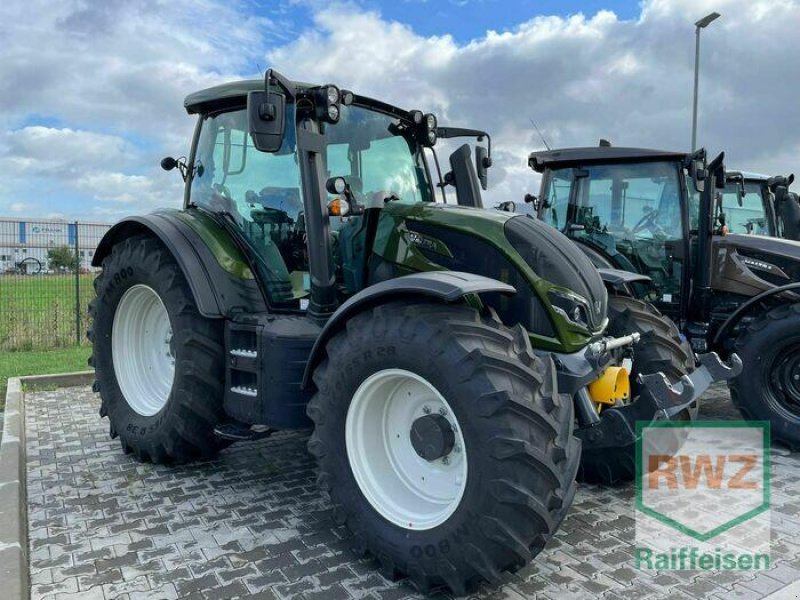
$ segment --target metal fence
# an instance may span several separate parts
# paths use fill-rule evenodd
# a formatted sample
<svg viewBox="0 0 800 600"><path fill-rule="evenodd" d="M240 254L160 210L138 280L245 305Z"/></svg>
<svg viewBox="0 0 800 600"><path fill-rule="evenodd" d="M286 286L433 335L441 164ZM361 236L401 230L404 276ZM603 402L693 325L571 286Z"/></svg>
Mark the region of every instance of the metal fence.
<svg viewBox="0 0 800 600"><path fill-rule="evenodd" d="M98 243L110 226L106 224L73 222L0 219L0 351L13 351L61 347L88 343L84 334L89 325L88 304L94 293L92 284L97 270L90 264Z"/></svg>

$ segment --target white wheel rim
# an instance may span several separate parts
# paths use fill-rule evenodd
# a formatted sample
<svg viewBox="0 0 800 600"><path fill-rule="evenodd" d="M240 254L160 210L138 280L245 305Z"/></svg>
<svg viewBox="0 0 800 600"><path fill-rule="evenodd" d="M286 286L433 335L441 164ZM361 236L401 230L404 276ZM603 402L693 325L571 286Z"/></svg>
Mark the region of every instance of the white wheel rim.
<svg viewBox="0 0 800 600"><path fill-rule="evenodd" d="M166 308L157 293L149 286L138 284L128 289L122 297L115 312L112 329L112 358L117 382L128 405L137 413L143 416L154 416L166 405L173 384L175 367L174 352L172 348L172 330Z"/></svg>
<svg viewBox="0 0 800 600"><path fill-rule="evenodd" d="M360 385L352 398L347 415L345 429L348 460L359 488L375 510L382 516L396 525L407 529L428 530L443 523L458 509L466 487L468 468L467 455L460 425L450 406L432 384L414 373L399 369L386 369L373 374ZM454 433L455 444L447 456L429 462L418 454L411 442L411 425L419 418L436 412L447 419Z"/></svg>

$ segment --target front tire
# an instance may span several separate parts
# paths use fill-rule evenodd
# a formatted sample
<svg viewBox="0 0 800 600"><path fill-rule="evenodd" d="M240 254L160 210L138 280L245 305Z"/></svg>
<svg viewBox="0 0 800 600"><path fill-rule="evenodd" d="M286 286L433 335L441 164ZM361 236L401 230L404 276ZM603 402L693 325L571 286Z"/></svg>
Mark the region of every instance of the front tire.
<svg viewBox="0 0 800 600"><path fill-rule="evenodd" d="M100 416L109 418L111 438L118 437L125 452L134 454L140 461L165 462L181 462L214 455L224 444L214 437L213 429L224 417L222 405L224 374L223 333L221 323L200 316L185 277L169 251L156 239L146 236L134 236L116 244L103 262L103 269L94 282L96 297L89 306L92 323L88 338L93 342L93 352L89 362L96 370L95 390L101 395Z"/></svg>
<svg viewBox="0 0 800 600"><path fill-rule="evenodd" d="M740 333L735 343L735 350L744 364L744 372L729 383L733 402L747 420L769 421L773 440L783 443L793 450L800 448L800 303L774 308L753 321Z"/></svg>
<svg viewBox="0 0 800 600"><path fill-rule="evenodd" d="M374 554L390 579L406 575L424 592L443 585L460 595L484 580L495 581L502 571L517 568L531 560L554 534L573 499L581 443L573 435L573 403L557 394L553 361L534 356L523 328L511 329L467 306L396 302L354 316L327 344L326 357L313 376L318 390L307 410L316 427L308 448L319 459L319 484L332 496L337 520L351 529L357 551ZM430 446L412 443L410 434L426 428L434 432Z"/></svg>
<svg viewBox="0 0 800 600"><path fill-rule="evenodd" d="M611 295L609 299L608 311L609 317L608 334L617 337L639 332L641 339L634 347L634 362L630 376L632 397L634 402L642 390L637 380L639 374L650 374L662 371L671 383L678 382L683 375L691 373L695 367L694 355L688 342L681 337L676 325L650 304L630 297ZM578 477L580 482L613 485L633 480L635 476L635 443L583 454ZM685 419L693 419L696 414L686 414Z"/></svg>

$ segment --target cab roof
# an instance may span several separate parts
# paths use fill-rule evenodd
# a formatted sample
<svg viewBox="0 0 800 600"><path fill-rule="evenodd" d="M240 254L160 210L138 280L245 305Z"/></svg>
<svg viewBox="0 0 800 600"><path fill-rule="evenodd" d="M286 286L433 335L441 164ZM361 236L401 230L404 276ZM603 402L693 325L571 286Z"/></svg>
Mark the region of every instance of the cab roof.
<svg viewBox="0 0 800 600"><path fill-rule="evenodd" d="M234 81L197 91L186 96L184 103L185 108L189 114L203 113L220 108L245 98L250 91L264 91L264 79L255 79ZM291 82L299 88L313 87L310 84L299 82Z"/></svg>
<svg viewBox="0 0 800 600"><path fill-rule="evenodd" d="M197 91L186 96L184 102L184 107L189 114L207 113L244 104L249 91L264 91L264 79L251 79L234 81ZM354 94L354 103L380 111L402 119L409 119L409 111L379 100L365 96ZM305 82L292 81L293 86L299 91L307 90L318 85Z"/></svg>
<svg viewBox="0 0 800 600"><path fill-rule="evenodd" d="M230 82L201 90L187 95L184 101L185 108L189 114L202 113L228 103L232 100L246 96L248 92L262 90L264 89L264 82L262 78L261 80L243 80Z"/></svg>
<svg viewBox="0 0 800 600"><path fill-rule="evenodd" d="M746 181L750 181L765 182L771 177L767 175L745 171L738 171L734 169L731 169L727 171L730 174L741 174Z"/></svg>
<svg viewBox="0 0 800 600"><path fill-rule="evenodd" d="M590 164L618 163L665 160L682 160L688 157L687 153L644 148L605 146L597 146L595 147L578 147L534 152L529 155L529 166L538 172L542 172L547 168L557 168Z"/></svg>

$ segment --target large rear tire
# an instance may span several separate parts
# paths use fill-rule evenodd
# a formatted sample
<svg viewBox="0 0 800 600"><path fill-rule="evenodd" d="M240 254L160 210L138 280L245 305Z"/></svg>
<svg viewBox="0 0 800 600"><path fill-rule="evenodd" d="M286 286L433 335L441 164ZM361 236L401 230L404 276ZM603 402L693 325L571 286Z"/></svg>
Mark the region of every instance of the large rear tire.
<svg viewBox="0 0 800 600"><path fill-rule="evenodd" d="M483 580L495 581L502 571L516 569L531 560L554 534L573 499L581 442L573 436L573 407L568 398L557 393L553 361L535 356L523 328L508 329L495 316L487 317L466 306L395 302L356 315L327 344L326 357L313 375L318 390L307 408L316 428L308 447L319 460L319 485L331 494L337 520L351 529L356 550L373 554L391 579L406 575L422 592L444 586L461 595ZM415 443L411 434L428 438Z"/></svg>
<svg viewBox="0 0 800 600"><path fill-rule="evenodd" d="M641 390L641 386L637 381L638 375L663 372L671 383L677 382L685 374L691 373L695 367L694 355L688 342L682 338L675 324L661 313L651 304L625 296L610 296L608 311L609 318L608 335L621 336L639 332L641 339L634 347L634 359L631 375L631 396L635 401ZM631 481L635 476L635 443L596 452L586 452L582 457L578 478L582 482L610 485ZM686 414L687 420L695 416Z"/></svg>
<svg viewBox="0 0 800 600"><path fill-rule="evenodd" d="M800 303L774 308L754 320L739 335L735 343L735 350L744 364L744 371L729 384L733 402L747 420L770 421L772 439L782 443L794 450L800 449Z"/></svg>
<svg viewBox="0 0 800 600"><path fill-rule="evenodd" d="M95 390L101 395L100 416L109 418L111 438L118 437L125 452L134 454L140 461L165 462L181 462L214 455L224 445L213 434L214 427L223 420L224 351L222 324L200 316L185 277L169 251L156 239L146 236L134 236L116 244L103 262L103 269L94 282L96 297L89 306L92 323L88 338L93 342L93 353L88 363L96 368Z"/></svg>

